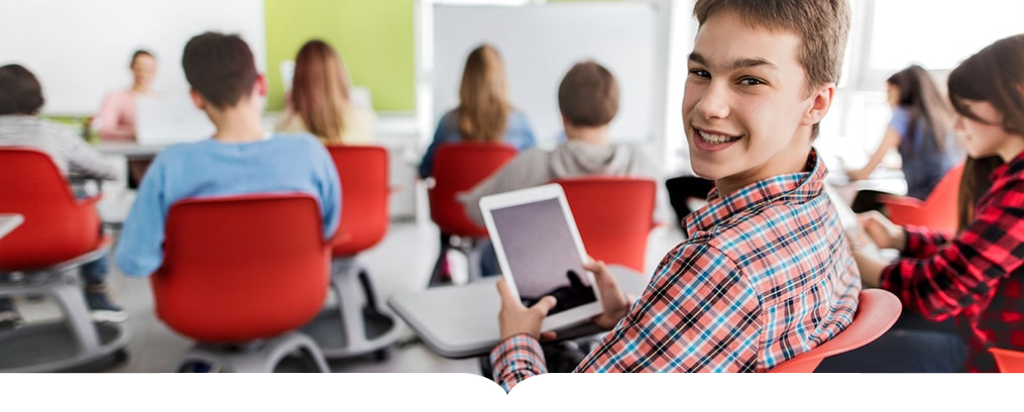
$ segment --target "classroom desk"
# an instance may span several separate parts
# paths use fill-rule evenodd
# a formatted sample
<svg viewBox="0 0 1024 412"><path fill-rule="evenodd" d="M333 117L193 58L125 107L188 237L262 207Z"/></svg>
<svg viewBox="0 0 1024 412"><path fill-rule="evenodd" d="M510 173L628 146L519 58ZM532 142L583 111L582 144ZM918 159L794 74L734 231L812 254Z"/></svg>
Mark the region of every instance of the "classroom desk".
<svg viewBox="0 0 1024 412"><path fill-rule="evenodd" d="M0 214L0 238L2 238L11 232L23 223L24 219L23 215L19 214Z"/></svg>
<svg viewBox="0 0 1024 412"><path fill-rule="evenodd" d="M101 153L108 155L119 155L131 158L149 158L153 157L166 147L162 145L140 145L136 143L126 142L101 142L94 147Z"/></svg>
<svg viewBox="0 0 1024 412"><path fill-rule="evenodd" d="M487 354L500 342L498 315L501 303L496 287L497 277L488 277L467 285L442 287L396 293L388 301L388 305L412 328L428 347L443 356L457 359L475 357ZM609 268L618 281L620 288L631 297L638 298L647 286L649 277L622 266L610 264ZM559 339L567 339L599 333L601 329L589 323L558 332Z"/></svg>
<svg viewBox="0 0 1024 412"><path fill-rule="evenodd" d="M830 171L826 181L834 186L847 204L852 204L857 192L864 190L870 190L898 195L906 195L907 191L907 185L902 170L879 167L866 180L851 181L842 170L834 171Z"/></svg>

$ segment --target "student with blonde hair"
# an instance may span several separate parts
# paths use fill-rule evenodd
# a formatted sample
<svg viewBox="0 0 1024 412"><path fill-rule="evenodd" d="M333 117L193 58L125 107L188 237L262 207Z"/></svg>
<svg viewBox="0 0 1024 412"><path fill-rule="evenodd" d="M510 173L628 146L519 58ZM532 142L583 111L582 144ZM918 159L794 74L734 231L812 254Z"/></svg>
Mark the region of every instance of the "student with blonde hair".
<svg viewBox="0 0 1024 412"><path fill-rule="evenodd" d="M521 151L536 146L534 134L524 114L514 109L508 99L508 88L504 65L498 52L491 45L482 45L472 51L467 59L459 91L460 103L458 107L446 113L439 122L431 144L428 148L419 166L419 174L423 179L432 175L433 161L438 147L445 143L465 141L470 142L503 142L513 146Z"/></svg>
<svg viewBox="0 0 1024 412"><path fill-rule="evenodd" d="M351 89L350 80L342 59L330 45L320 40L311 40L301 48L296 58L295 70L291 92L286 98L286 112L276 128L282 132L308 132L327 145L358 144L370 144L374 139L374 133L377 117L371 110L353 104L351 100Z"/></svg>

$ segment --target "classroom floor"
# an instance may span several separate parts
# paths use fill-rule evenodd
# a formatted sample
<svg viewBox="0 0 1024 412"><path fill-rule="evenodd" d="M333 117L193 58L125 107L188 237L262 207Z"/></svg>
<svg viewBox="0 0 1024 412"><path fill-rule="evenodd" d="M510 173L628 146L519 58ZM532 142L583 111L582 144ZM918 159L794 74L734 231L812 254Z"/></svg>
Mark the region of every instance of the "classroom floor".
<svg viewBox="0 0 1024 412"><path fill-rule="evenodd" d="M140 372L151 373L172 371L178 359L189 350L193 342L169 330L155 315L149 280L126 278L112 264L109 278L113 299L131 314L125 325L131 336L127 347L128 361L114 367L102 369L108 372ZM370 271L379 297L383 300L397 291L424 289L438 249L438 235L436 227L428 221L410 221L392 222L387 236L380 244L360 255L359 259ZM434 353L423 344L414 341L414 333L407 328L406 335L400 340L413 342L392 347L386 360L377 361L371 356L351 359L331 361L329 367L335 372L403 372L407 373L444 372L480 373L479 359L448 359ZM651 232L646 262L648 271L652 271L663 255L682 239L679 229L662 227ZM51 302L19 301L19 307L27 320L56 316L56 309ZM104 200L118 202L118 196L108 197ZM122 201L129 201L131 197L122 197Z"/></svg>

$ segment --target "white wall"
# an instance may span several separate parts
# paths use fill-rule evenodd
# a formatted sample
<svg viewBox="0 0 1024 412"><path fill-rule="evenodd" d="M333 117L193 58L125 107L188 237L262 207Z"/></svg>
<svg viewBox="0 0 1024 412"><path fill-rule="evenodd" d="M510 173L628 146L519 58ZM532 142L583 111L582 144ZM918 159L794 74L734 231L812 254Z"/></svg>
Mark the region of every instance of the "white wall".
<svg viewBox="0 0 1024 412"><path fill-rule="evenodd" d="M180 63L183 46L192 36L208 30L240 34L252 48L259 70L265 71L265 30L263 2L255 0L97 0L79 1L57 0L0 0L0 65L15 63L23 64L40 78L47 101L42 112L52 115L90 115L98 109L104 95L111 90L123 89L132 85L128 66L131 54L135 49L144 48L155 53L158 60L158 72L154 86L157 91L169 93L182 93L189 90Z"/></svg>
<svg viewBox="0 0 1024 412"><path fill-rule="evenodd" d="M576 62L587 58L596 60L615 74L621 86L620 110L612 124L611 135L616 142L654 143L663 117L660 109L665 93L657 86L664 83L665 59L659 49L665 42L658 38L658 7L649 2L614 2L604 3L531 5L516 7L437 6L433 7L432 32L420 34L432 36L432 52L420 62L420 75L430 80L431 93L428 125L430 132L442 114L458 104L457 92L466 57L473 48L484 42L494 44L503 57L509 77L511 100L516 107L525 112L540 142L548 145L563 131L557 104L557 88L566 71Z"/></svg>

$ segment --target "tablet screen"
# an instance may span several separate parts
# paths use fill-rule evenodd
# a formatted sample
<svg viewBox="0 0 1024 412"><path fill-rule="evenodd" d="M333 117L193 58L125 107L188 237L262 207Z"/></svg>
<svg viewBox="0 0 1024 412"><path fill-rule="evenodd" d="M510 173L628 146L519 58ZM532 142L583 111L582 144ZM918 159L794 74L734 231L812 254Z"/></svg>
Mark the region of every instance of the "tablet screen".
<svg viewBox="0 0 1024 412"><path fill-rule="evenodd" d="M553 314L597 301L595 294L584 269L564 212L558 199L545 199L534 202L490 210L492 219L506 257L510 271L524 305L530 306L546 295L553 295L557 300L557 304L548 314Z"/></svg>

